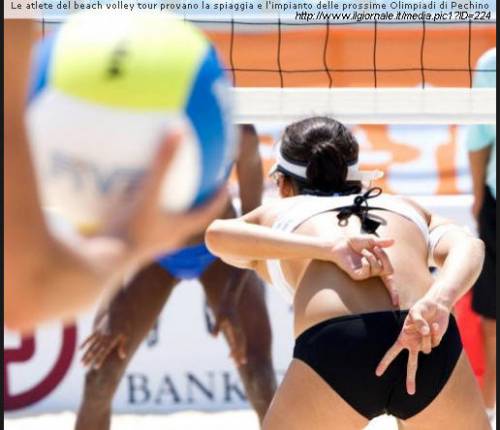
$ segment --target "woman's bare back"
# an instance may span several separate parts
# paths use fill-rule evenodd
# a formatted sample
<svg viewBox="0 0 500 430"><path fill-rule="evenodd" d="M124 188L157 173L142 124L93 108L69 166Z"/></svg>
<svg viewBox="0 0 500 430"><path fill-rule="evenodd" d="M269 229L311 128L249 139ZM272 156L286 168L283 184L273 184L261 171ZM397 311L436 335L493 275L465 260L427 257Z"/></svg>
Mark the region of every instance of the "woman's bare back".
<svg viewBox="0 0 500 430"><path fill-rule="evenodd" d="M322 321L339 316L394 309L387 291L380 278L373 278L363 281L355 281L334 264L315 260L281 260L281 266L286 279L295 291L294 303L295 311L295 334L298 335L308 328ZM395 212L384 210L370 210L370 214L376 215L385 221L377 230L377 235L381 238L395 239L395 244L385 250L395 271L391 279L398 291L400 309L408 309L428 290L432 283L432 276L429 271L427 262L428 254L426 239L417 225L409 219ZM359 218L351 215L346 226L339 226L337 212L331 211L314 216L298 227L295 233L331 239L362 234ZM283 211L290 210L294 198L282 200L271 208L269 212L264 216L265 224L271 226ZM369 205L392 209L386 202L393 199L397 205L411 205L396 197L387 197L383 205L375 199ZM260 264L259 271L262 277L269 278L265 264ZM425 220L425 213L421 212L420 216Z"/></svg>

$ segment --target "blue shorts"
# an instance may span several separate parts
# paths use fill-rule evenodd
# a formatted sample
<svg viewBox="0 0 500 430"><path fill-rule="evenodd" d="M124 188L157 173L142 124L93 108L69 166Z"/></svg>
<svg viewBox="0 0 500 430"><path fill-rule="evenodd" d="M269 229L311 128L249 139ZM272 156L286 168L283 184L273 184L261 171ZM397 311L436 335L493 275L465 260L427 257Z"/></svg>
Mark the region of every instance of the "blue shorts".
<svg viewBox="0 0 500 430"><path fill-rule="evenodd" d="M204 243L184 248L171 254L169 254L157 260L158 264L176 278L183 279L185 280L199 278L213 262L217 260L217 257L210 253L210 252Z"/></svg>

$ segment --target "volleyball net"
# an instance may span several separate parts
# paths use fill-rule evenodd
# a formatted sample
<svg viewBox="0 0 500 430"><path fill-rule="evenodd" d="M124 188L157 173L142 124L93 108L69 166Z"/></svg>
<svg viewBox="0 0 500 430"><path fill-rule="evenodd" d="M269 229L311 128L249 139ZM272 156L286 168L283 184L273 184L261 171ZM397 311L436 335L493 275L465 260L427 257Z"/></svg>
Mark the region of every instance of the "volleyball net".
<svg viewBox="0 0 500 430"><path fill-rule="evenodd" d="M421 21L397 20L339 20L307 20L288 17L211 18L185 15L184 19L193 22L205 32L214 44L226 66L226 70L233 83L236 103L236 118L239 123L279 121L285 122L311 115L331 115L346 123L385 124L401 123L412 124L451 124L496 123L495 89L474 88L474 78L477 73L496 76L496 68L477 69L478 59L488 50L496 46L496 15L490 14L476 20L472 14L465 20L460 19L428 21L424 14ZM60 20L44 20L40 22L43 36L60 24Z"/></svg>

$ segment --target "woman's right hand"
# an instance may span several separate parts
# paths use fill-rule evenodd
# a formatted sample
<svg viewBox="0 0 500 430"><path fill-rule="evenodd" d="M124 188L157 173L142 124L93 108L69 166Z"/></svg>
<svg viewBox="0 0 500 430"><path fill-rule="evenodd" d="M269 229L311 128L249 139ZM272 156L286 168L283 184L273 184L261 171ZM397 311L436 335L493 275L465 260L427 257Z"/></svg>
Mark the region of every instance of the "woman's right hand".
<svg viewBox="0 0 500 430"><path fill-rule="evenodd" d="M430 354L433 348L437 347L440 343L448 328L451 311L451 305L442 300L435 290L439 291L439 285L436 284L424 297L419 300L411 307L407 316L400 334L393 345L386 353L376 369L377 376L382 376L390 365L399 355L403 350L407 349L409 353L407 365L407 377L406 384L408 394L413 395L416 391L416 377L418 365L418 357L419 353Z"/></svg>
<svg viewBox="0 0 500 430"><path fill-rule="evenodd" d="M392 281L393 267L386 253L383 248L388 248L394 244L394 240L390 239L381 239L367 235L365 236L357 236L338 239L331 248L331 253L332 261L345 272L354 280L359 281L374 277L380 277L389 293L394 306L399 306L399 298L398 293Z"/></svg>

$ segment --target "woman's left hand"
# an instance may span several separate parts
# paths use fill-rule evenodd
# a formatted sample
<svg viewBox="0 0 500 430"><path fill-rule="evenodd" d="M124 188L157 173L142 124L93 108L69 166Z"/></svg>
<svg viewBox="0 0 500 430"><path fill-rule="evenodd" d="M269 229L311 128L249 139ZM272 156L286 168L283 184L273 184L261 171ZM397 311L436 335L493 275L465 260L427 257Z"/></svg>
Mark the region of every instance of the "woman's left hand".
<svg viewBox="0 0 500 430"><path fill-rule="evenodd" d="M390 261L386 253L383 248L388 248L394 244L394 240L375 238L367 235L344 238L336 241L331 250L333 262L345 272L354 280L359 281L374 277L380 277L383 281L389 293L394 306L398 306L399 300L397 291L393 284L391 276L394 270Z"/></svg>
<svg viewBox="0 0 500 430"><path fill-rule="evenodd" d="M387 352L379 364L376 370L377 376L382 376L389 366L404 349L408 349L409 353L407 368L407 377L406 384L408 394L413 395L416 391L416 376L418 365L418 354L421 352L428 354L433 350L431 349L438 346L447 330L451 311L449 307L439 302L438 298L429 293L412 306L406 318L401 332L398 338L394 344Z"/></svg>

